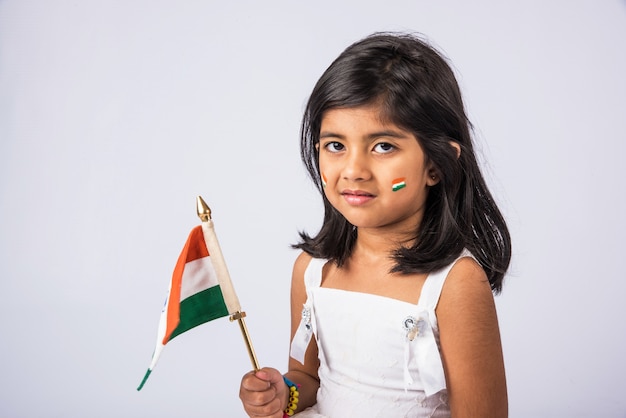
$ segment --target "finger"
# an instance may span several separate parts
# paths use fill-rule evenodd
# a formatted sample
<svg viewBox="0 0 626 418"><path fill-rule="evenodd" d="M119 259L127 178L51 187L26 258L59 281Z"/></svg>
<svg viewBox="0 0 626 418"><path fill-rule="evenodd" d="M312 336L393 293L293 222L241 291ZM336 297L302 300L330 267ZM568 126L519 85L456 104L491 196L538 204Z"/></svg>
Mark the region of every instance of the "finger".
<svg viewBox="0 0 626 418"><path fill-rule="evenodd" d="M266 379L260 378L253 372L249 372L242 378L241 387L246 390L256 392L269 390L272 384Z"/></svg>
<svg viewBox="0 0 626 418"><path fill-rule="evenodd" d="M252 391L240 390L240 397L244 404L252 406L259 406L261 407L269 404L275 399L277 399L276 392L273 388L271 388L265 391Z"/></svg>
<svg viewBox="0 0 626 418"><path fill-rule="evenodd" d="M252 405L244 403L244 408L247 414L251 417L261 417L282 418L284 413L284 412L281 408L280 402L276 397L268 403L261 405Z"/></svg>
<svg viewBox="0 0 626 418"><path fill-rule="evenodd" d="M255 376L260 379L266 381L275 386L277 386L283 383L283 377L281 373L277 370L272 368L263 368L255 373Z"/></svg>

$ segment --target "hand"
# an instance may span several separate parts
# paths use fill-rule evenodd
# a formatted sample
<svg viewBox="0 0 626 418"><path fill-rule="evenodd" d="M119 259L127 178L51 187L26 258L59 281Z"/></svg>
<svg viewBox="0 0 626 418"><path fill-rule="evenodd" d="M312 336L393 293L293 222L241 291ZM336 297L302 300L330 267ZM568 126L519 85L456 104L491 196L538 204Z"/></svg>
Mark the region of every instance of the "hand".
<svg viewBox="0 0 626 418"><path fill-rule="evenodd" d="M272 368L264 368L256 372L252 371L243 376L240 387L240 398L243 404L244 409L250 417L282 418L288 396L288 390L281 373L277 370Z"/></svg>

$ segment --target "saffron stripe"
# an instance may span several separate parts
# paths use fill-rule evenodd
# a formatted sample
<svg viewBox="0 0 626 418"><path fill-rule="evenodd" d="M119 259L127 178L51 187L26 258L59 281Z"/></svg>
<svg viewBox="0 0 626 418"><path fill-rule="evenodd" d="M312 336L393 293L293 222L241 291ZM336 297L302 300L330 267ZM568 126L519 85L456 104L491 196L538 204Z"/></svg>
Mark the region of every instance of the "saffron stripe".
<svg viewBox="0 0 626 418"><path fill-rule="evenodd" d="M204 241L204 235L201 226L195 226L192 230L178 259L173 274L166 308L167 310L167 316L166 327L164 335L163 344L165 344L169 335L171 335L174 330L178 325L180 316L180 309L179 302L181 299L181 290L185 268L188 261L192 261L200 257L205 257L209 254Z"/></svg>

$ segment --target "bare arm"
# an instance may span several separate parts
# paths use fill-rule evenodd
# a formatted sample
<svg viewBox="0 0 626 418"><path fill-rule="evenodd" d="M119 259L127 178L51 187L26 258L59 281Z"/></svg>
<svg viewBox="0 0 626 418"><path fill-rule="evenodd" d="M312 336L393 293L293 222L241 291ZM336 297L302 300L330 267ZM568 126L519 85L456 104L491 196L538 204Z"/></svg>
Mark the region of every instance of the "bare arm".
<svg viewBox="0 0 626 418"><path fill-rule="evenodd" d="M463 258L453 267L445 283L437 310L442 357L445 371L452 418L506 418L508 414L508 406L506 382L500 336L494 300L486 275L480 266L473 259Z"/></svg>
<svg viewBox="0 0 626 418"><path fill-rule="evenodd" d="M318 349L314 336L306 350L304 366L296 360L289 357L289 371L286 375L292 381L300 385L299 390L300 394L297 412L301 411L310 406L316 403L316 397L319 386L318 368L319 366L318 353ZM292 340L301 320L301 315L303 306L307 298L304 280L304 272L311 258L308 254L303 253L299 255L294 264L291 289L291 338Z"/></svg>
<svg viewBox="0 0 626 418"><path fill-rule="evenodd" d="M280 372L273 368L264 368L259 371L247 373L242 379L240 389L240 398L247 414L251 417L282 418L289 400L289 391ZM303 365L290 357L289 362L289 371L286 375L288 379L299 385L299 398L297 412L301 411L315 403L319 382L317 371L319 364L317 354L317 345L313 338L305 354L305 364ZM300 322L302 309L307 297L304 281L304 274L310 258L307 254L301 254L297 259L294 265L292 280L291 301L291 340Z"/></svg>

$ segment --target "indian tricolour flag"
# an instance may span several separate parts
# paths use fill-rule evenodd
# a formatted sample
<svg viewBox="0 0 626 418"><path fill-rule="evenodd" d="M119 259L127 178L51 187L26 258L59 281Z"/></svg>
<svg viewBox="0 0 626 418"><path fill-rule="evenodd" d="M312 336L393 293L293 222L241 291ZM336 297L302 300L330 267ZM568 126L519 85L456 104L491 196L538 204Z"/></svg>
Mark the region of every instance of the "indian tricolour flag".
<svg viewBox="0 0 626 418"><path fill-rule="evenodd" d="M398 178L393 180L392 183L392 189L394 192L406 187L406 180L403 176L402 178Z"/></svg>
<svg viewBox="0 0 626 418"><path fill-rule="evenodd" d="M213 222L209 220L194 228L191 232L179 257L173 273L167 298L160 318L156 346L150 366L137 390L141 390L156 364L165 345L175 337L197 326L217 318L231 315L241 310L238 299L234 291L213 227Z"/></svg>

